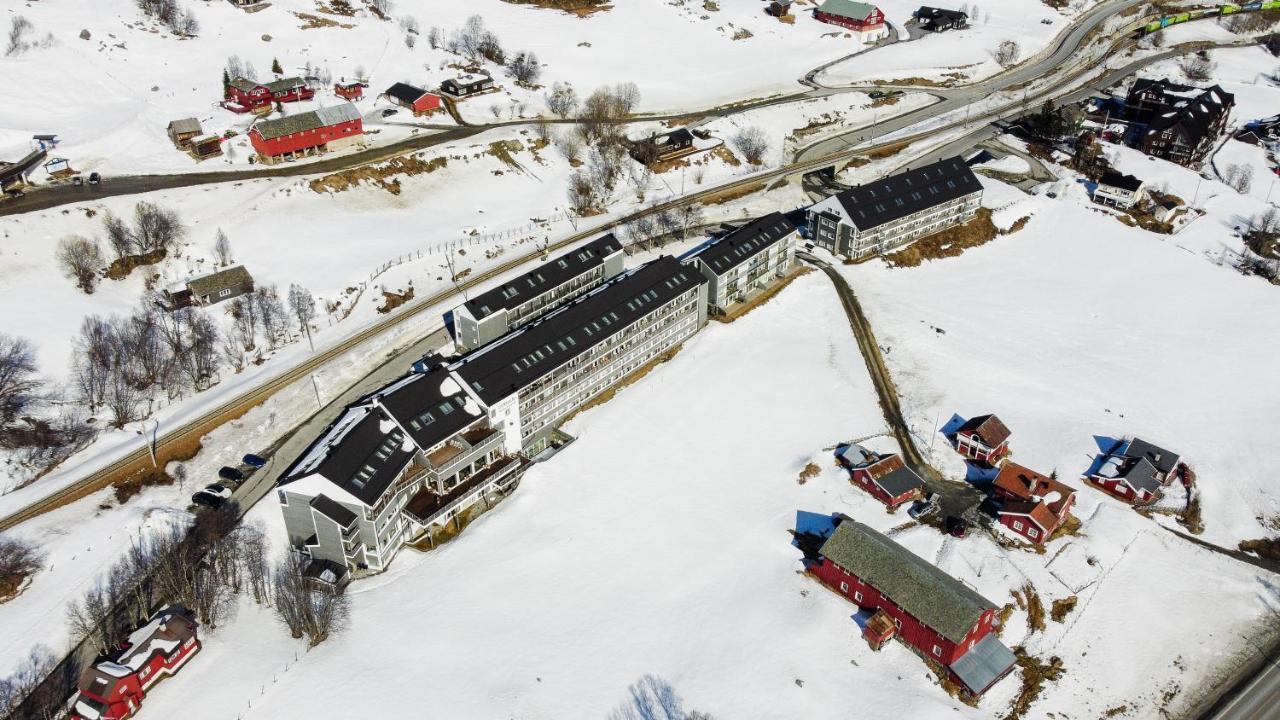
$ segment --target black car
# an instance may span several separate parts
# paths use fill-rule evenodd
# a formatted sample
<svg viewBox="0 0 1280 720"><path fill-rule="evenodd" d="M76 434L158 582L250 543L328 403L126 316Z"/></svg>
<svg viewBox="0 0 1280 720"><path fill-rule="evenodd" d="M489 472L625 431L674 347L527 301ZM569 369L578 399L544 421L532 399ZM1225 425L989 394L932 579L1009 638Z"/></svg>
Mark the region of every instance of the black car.
<svg viewBox="0 0 1280 720"><path fill-rule="evenodd" d="M227 500L217 495L206 490L201 490L192 495L191 499L194 504L215 509L222 506Z"/></svg>
<svg viewBox="0 0 1280 720"><path fill-rule="evenodd" d="M20 198L25 196L25 193L20 189L16 189L5 190L5 195L12 198Z"/></svg>
<svg viewBox="0 0 1280 720"><path fill-rule="evenodd" d="M953 516L948 516L945 521L945 526L947 533L954 537L959 538L965 537L967 533L968 523L961 518Z"/></svg>
<svg viewBox="0 0 1280 720"><path fill-rule="evenodd" d="M218 476L223 479L234 482L239 482L244 480L245 476L240 470L229 466L224 466L218 470Z"/></svg>
<svg viewBox="0 0 1280 720"><path fill-rule="evenodd" d="M101 183L101 177L100 173L96 172L92 172L89 176L89 184L94 185Z"/></svg>

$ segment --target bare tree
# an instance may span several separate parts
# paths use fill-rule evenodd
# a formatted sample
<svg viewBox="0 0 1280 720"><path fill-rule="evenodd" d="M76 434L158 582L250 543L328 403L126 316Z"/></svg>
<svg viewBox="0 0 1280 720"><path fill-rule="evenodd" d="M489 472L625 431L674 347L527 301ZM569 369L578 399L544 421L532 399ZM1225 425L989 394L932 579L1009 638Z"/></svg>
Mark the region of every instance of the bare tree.
<svg viewBox="0 0 1280 720"><path fill-rule="evenodd" d="M650 249L657 233L657 227L653 216L647 213L636 218L625 226L624 234L630 244L638 249Z"/></svg>
<svg viewBox="0 0 1280 720"><path fill-rule="evenodd" d="M243 351L252 351L255 347L257 324L257 315L256 306L251 297L237 297L229 302L228 312L233 320L231 337Z"/></svg>
<svg viewBox="0 0 1280 720"><path fill-rule="evenodd" d="M24 579L39 571L43 565L44 557L32 542L18 538L0 535L0 596L6 596L15 592ZM4 705L0 705L1 711Z"/></svg>
<svg viewBox="0 0 1280 720"><path fill-rule="evenodd" d="M1280 213L1275 206L1269 206L1267 210L1254 218L1251 223L1253 230L1266 238L1274 238L1280 234Z"/></svg>
<svg viewBox="0 0 1280 720"><path fill-rule="evenodd" d="M256 288L252 296L252 300L255 304L258 318L265 339L269 348L273 350L279 346L285 325L286 311L284 306L274 285L264 285Z"/></svg>
<svg viewBox="0 0 1280 720"><path fill-rule="evenodd" d="M17 706L32 697L32 693L38 691L42 683L58 665L58 658L45 645L37 645L30 650L27 656L18 663L12 674L0 679L0 716L18 720L18 714L9 715ZM55 695L65 701L65 695L56 691L45 693L52 702L26 703L28 713L21 717L58 717L65 713ZM40 701L47 698L34 698Z"/></svg>
<svg viewBox="0 0 1280 720"><path fill-rule="evenodd" d="M109 584L103 578L99 578L85 592L81 598L68 604L66 610L66 619L73 639L91 641L98 650L107 650L114 645L118 630L113 623L112 609L116 599Z"/></svg>
<svg viewBox="0 0 1280 720"><path fill-rule="evenodd" d="M304 576L305 562L298 554L291 553L273 572L272 592L277 613L295 638L306 638L309 646L314 647L332 635L346 628L350 609L347 597L339 593L316 589L309 584Z"/></svg>
<svg viewBox="0 0 1280 720"><path fill-rule="evenodd" d="M311 340L310 324L316 313L316 306L314 298L308 289L293 283L289 288L288 301L290 309L299 322L300 329L307 337L312 350L314 353L314 346Z"/></svg>
<svg viewBox="0 0 1280 720"><path fill-rule="evenodd" d="M628 698L615 708L608 716L609 720L688 720L683 708L682 699L668 681L653 675L647 674L628 687Z"/></svg>
<svg viewBox="0 0 1280 720"><path fill-rule="evenodd" d="M35 401L41 385L35 375L37 368L34 348L28 340L0 332L0 426L9 423L26 411Z"/></svg>
<svg viewBox="0 0 1280 720"><path fill-rule="evenodd" d="M104 264L102 253L97 243L82 236L72 235L64 238L60 241L57 250L57 258L62 267L76 282L76 286L88 294L93 294L98 277L98 273Z"/></svg>
<svg viewBox="0 0 1280 720"><path fill-rule="evenodd" d="M1235 191L1241 194L1246 194L1250 192L1252 185L1253 172L1253 167L1250 165L1230 164L1224 173L1224 182Z"/></svg>
<svg viewBox="0 0 1280 720"><path fill-rule="evenodd" d="M575 113L579 103L576 91L570 83L556 82L546 97L547 106L550 111L562 119L566 119Z"/></svg>
<svg viewBox="0 0 1280 720"><path fill-rule="evenodd" d="M560 138L559 147L566 160L572 165L576 164L580 161L583 144L576 132L567 132Z"/></svg>
<svg viewBox="0 0 1280 720"><path fill-rule="evenodd" d="M220 227L216 232L213 247L213 252L216 260L220 266L225 267L231 264L233 260L233 251L228 236Z"/></svg>
<svg viewBox="0 0 1280 720"><path fill-rule="evenodd" d="M741 129L732 139L733 145L751 165L760 165L766 152L769 148L769 143L766 134L761 128L753 126Z"/></svg>
<svg viewBox="0 0 1280 720"><path fill-rule="evenodd" d="M440 48L442 41L442 32L439 27L433 26L428 31L427 36L428 46L434 50Z"/></svg>
<svg viewBox="0 0 1280 720"><path fill-rule="evenodd" d="M1017 63L1020 55L1020 48L1018 43L1012 40L1006 40L1000 43L995 53L994 59L1003 67L1010 67Z"/></svg>
<svg viewBox="0 0 1280 720"><path fill-rule="evenodd" d="M576 171L569 177L569 187L567 193L570 207L580 216L588 214L595 209L596 203L595 186L587 172Z"/></svg>
<svg viewBox="0 0 1280 720"><path fill-rule="evenodd" d="M173 243L180 239L184 235L185 231L176 213L143 200L135 206L135 236L139 250L143 253L157 252L165 255Z"/></svg>
<svg viewBox="0 0 1280 720"><path fill-rule="evenodd" d="M125 222L108 210L103 216L103 225L108 245L114 253L116 259L122 259L136 253L137 245L133 232Z"/></svg>
<svg viewBox="0 0 1280 720"><path fill-rule="evenodd" d="M537 82L542 72L540 63L536 55L529 51L520 51L513 56L507 65L507 70L511 76L515 78L517 82L529 85Z"/></svg>
<svg viewBox="0 0 1280 720"><path fill-rule="evenodd" d="M1180 63L1182 71L1187 78L1194 81L1204 81L1212 79L1216 66L1210 59L1207 53L1203 52L1184 58Z"/></svg>
<svg viewBox="0 0 1280 720"><path fill-rule="evenodd" d="M554 137L551 125L546 119L539 117L534 124L534 133L536 138L543 143L547 144L551 143Z"/></svg>

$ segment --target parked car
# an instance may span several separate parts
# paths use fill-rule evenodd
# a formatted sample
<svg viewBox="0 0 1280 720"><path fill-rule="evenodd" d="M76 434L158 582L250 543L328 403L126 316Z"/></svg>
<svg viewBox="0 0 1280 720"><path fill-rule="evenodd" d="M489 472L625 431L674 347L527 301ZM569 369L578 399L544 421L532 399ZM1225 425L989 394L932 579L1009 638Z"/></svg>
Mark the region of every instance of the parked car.
<svg viewBox="0 0 1280 720"><path fill-rule="evenodd" d="M253 468L258 469L262 468L267 464L267 460L255 454L245 454L242 459L243 463Z"/></svg>
<svg viewBox="0 0 1280 720"><path fill-rule="evenodd" d="M25 197L25 193L20 189L15 188L5 191L5 196L16 199L17 198Z"/></svg>
<svg viewBox="0 0 1280 720"><path fill-rule="evenodd" d="M83 185L83 180L82 176L77 175L72 178L72 184L78 187Z"/></svg>
<svg viewBox="0 0 1280 720"><path fill-rule="evenodd" d="M214 483L206 486L202 492L205 492L213 494L225 500L231 498L233 492L228 488L221 484Z"/></svg>
<svg viewBox="0 0 1280 720"><path fill-rule="evenodd" d="M940 507L940 498L937 493L931 493L924 498L916 502L909 508L908 513L911 518L918 519L934 513L938 511Z"/></svg>
<svg viewBox="0 0 1280 720"><path fill-rule="evenodd" d="M244 473L237 469L229 466L224 466L218 470L218 476L223 479L234 482L239 482L243 481L245 477Z"/></svg>
<svg viewBox="0 0 1280 720"><path fill-rule="evenodd" d="M89 185L98 185L101 181L101 177L100 173L96 172L92 172L89 176Z"/></svg>
<svg viewBox="0 0 1280 720"><path fill-rule="evenodd" d="M201 490L192 495L191 499L194 504L201 506L212 508L217 508L222 506L226 502L226 498L220 496L207 490Z"/></svg>
<svg viewBox="0 0 1280 720"><path fill-rule="evenodd" d="M948 516L945 521L945 526L947 533L956 538L962 538L966 536L968 524L964 519L954 516Z"/></svg>
<svg viewBox="0 0 1280 720"><path fill-rule="evenodd" d="M398 113L400 111L396 108L387 108L382 111L382 117L389 117Z"/></svg>
<svg viewBox="0 0 1280 720"><path fill-rule="evenodd" d="M815 245L812 243L805 243L803 246L806 251L811 251L815 250Z"/></svg>

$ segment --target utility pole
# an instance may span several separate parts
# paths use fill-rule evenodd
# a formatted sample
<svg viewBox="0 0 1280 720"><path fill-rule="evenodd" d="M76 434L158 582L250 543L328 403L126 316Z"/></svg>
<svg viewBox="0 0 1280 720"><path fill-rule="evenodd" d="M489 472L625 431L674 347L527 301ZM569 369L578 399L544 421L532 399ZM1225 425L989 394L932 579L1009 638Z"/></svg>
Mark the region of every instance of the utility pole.
<svg viewBox="0 0 1280 720"><path fill-rule="evenodd" d="M145 420L143 424L143 438L149 452L152 463L154 468L158 469L158 463L155 449L156 437L158 432L159 420L153 420L154 424L150 437L147 437Z"/></svg>
<svg viewBox="0 0 1280 720"><path fill-rule="evenodd" d="M313 385L313 389L315 393L318 409L323 409L323 405L318 388L318 385L315 373L311 373L310 377Z"/></svg>

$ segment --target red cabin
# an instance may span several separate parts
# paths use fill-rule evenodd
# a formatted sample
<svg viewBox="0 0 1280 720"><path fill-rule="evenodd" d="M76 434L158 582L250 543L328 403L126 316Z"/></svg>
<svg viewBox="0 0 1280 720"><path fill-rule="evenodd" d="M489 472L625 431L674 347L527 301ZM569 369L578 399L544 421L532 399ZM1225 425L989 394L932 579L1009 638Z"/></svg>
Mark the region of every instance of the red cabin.
<svg viewBox="0 0 1280 720"><path fill-rule="evenodd" d="M1014 532L1036 544L1041 544L1066 521L1075 498L1075 489L1054 479L1038 473L1015 463L1009 462L1002 467L993 484L995 498L1000 504L998 515L999 521Z"/></svg>
<svg viewBox="0 0 1280 720"><path fill-rule="evenodd" d="M130 635L123 649L114 660L103 660L85 669L80 678L71 716L72 720L121 720L136 714L146 695L146 691L163 677L176 673L200 648L195 621L186 609L175 606L159 612L147 623Z"/></svg>
<svg viewBox="0 0 1280 720"><path fill-rule="evenodd" d="M345 83L334 83L334 94L350 101L356 101L362 99L364 86L359 82Z"/></svg>
<svg viewBox="0 0 1280 720"><path fill-rule="evenodd" d="M271 163L283 158L292 158L336 150L352 145L363 135L362 118L356 107L347 103L285 117L257 122L248 134L252 145L264 162Z"/></svg>
<svg viewBox="0 0 1280 720"><path fill-rule="evenodd" d="M968 459L993 465L999 464L1009 453L1008 442L1011 432L1003 422L995 415L981 415L969 419L955 433L956 451Z"/></svg>
<svg viewBox="0 0 1280 720"><path fill-rule="evenodd" d="M837 25L855 31L865 40L872 40L887 36L888 32L883 12L876 6L851 0L825 0L814 12L815 19L825 23Z"/></svg>
<svg viewBox="0 0 1280 720"><path fill-rule="evenodd" d="M995 605L972 589L879 532L844 517L818 551L818 560L810 569L822 582L874 616L884 614L892 621L895 635L927 658L946 668L954 679L971 695L978 697L1013 669L1016 658L992 631L999 625ZM868 624L868 639L886 641L889 636Z"/></svg>
<svg viewBox="0 0 1280 720"><path fill-rule="evenodd" d="M396 105L409 109L416 115L422 115L434 113L442 108L441 96L405 83L395 83L384 92L383 96Z"/></svg>
<svg viewBox="0 0 1280 720"><path fill-rule="evenodd" d="M238 76L227 85L226 99L244 108L251 110L265 107L277 102L285 103L311 99L316 92L302 79L297 77L284 78L268 83L261 83L243 78Z"/></svg>
<svg viewBox="0 0 1280 720"><path fill-rule="evenodd" d="M1096 469L1086 477L1086 481L1104 491L1126 502L1137 504L1149 503L1159 498L1164 488L1175 475L1185 472L1180 456L1139 438L1119 442L1110 452L1103 455Z"/></svg>
<svg viewBox="0 0 1280 720"><path fill-rule="evenodd" d="M840 464L850 471L852 482L892 509L906 502L920 497L924 486L922 479L903 463L901 456L895 454L881 455L853 443L839 451L837 457Z"/></svg>

